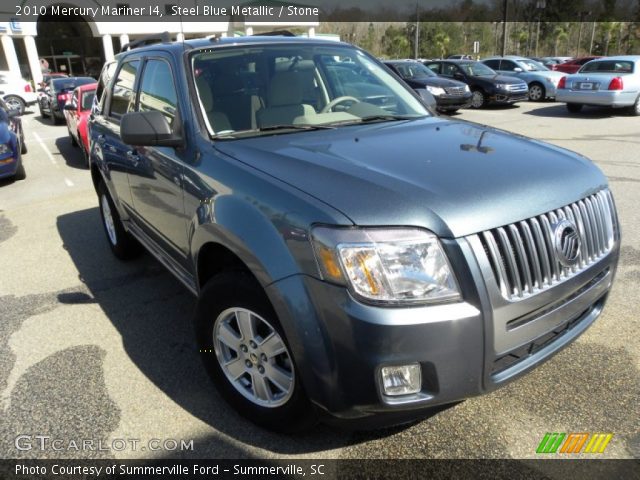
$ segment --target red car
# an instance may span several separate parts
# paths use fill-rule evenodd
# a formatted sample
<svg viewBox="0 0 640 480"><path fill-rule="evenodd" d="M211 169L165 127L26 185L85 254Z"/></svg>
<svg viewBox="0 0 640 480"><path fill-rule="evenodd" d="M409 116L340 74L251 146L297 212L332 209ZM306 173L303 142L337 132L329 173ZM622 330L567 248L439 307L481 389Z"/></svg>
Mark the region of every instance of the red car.
<svg viewBox="0 0 640 480"><path fill-rule="evenodd" d="M572 74L576 73L584 64L590 61L595 59L602 58L602 56L589 56L587 57L582 57L573 59L568 61L564 63L552 65L551 68L552 70Z"/></svg>
<svg viewBox="0 0 640 480"><path fill-rule="evenodd" d="M64 113L71 141L74 146L80 146L82 150L85 162L89 166L89 158L88 127L87 122L91 109L97 86L97 83L89 83L77 87L64 107Z"/></svg>

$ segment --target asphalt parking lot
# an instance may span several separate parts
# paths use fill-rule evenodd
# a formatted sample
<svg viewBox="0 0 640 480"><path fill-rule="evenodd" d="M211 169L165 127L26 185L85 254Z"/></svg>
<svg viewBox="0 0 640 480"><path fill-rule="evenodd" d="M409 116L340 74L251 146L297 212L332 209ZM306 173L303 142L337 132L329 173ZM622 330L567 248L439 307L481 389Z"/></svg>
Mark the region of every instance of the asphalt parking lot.
<svg viewBox="0 0 640 480"><path fill-rule="evenodd" d="M640 118L606 110L587 109L579 115L569 115L563 105L548 102L476 111L462 111L456 118L484 123L569 148L592 158L608 176L617 205L623 234L622 255L613 291L603 315L579 340L526 377L484 397L472 399L411 426L382 431L349 433L322 426L302 435L287 437L264 432L241 418L225 404L208 381L196 350L189 318L196 299L149 255L127 264L116 260L109 251L100 222L97 199L79 149L72 147L65 126L52 126L31 109L23 118L29 153L23 157L28 179L18 182L0 181L0 456L7 458L77 458L82 457L153 458L536 458L536 448L546 432L606 432L614 435L602 457L611 458L640 458L640 260ZM80 450L41 448L36 434L62 440L57 446L88 439L113 448ZM192 448L183 450L167 440L192 442ZM16 436L30 435L19 443L24 450L16 449Z"/></svg>

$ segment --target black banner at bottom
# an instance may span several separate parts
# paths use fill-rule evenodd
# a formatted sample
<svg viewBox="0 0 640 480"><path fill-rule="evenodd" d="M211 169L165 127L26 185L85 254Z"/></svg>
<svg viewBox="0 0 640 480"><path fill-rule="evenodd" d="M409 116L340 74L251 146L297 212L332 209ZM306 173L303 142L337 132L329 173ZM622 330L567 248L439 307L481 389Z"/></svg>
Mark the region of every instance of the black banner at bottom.
<svg viewBox="0 0 640 480"><path fill-rule="evenodd" d="M53 480L173 479L246 479L267 478L332 480L337 479L459 479L489 480L550 479L572 479L576 478L640 480L640 460L457 460L257 460L253 459L225 460L83 460L63 459L59 460L7 459L0 461L0 478L8 480L36 479Z"/></svg>

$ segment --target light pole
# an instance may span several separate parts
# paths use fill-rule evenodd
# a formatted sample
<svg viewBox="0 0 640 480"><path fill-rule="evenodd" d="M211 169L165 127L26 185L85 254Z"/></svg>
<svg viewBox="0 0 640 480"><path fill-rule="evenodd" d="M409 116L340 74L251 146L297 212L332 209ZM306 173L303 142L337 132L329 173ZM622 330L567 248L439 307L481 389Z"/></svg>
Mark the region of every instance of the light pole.
<svg viewBox="0 0 640 480"><path fill-rule="evenodd" d="M507 28L508 6L508 0L503 0L503 15L502 38L502 54L503 58L506 54L507 46Z"/></svg>
<svg viewBox="0 0 640 480"><path fill-rule="evenodd" d="M417 61L418 57L419 51L419 10L418 1L416 1L416 20L415 41L415 48L414 57Z"/></svg>
<svg viewBox="0 0 640 480"><path fill-rule="evenodd" d="M582 38L583 22L585 16L588 16L592 13L589 11L581 11L579 14L580 23L579 28L579 33L576 51L576 57L579 57L580 51L580 46Z"/></svg>

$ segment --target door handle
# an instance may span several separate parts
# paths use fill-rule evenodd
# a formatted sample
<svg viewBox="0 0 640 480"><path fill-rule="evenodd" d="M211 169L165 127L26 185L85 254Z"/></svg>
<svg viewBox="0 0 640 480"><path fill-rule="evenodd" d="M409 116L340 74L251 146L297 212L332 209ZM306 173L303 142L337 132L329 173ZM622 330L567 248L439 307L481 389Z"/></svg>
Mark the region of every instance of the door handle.
<svg viewBox="0 0 640 480"><path fill-rule="evenodd" d="M127 159L133 163L134 167L137 167L140 161L140 158L134 150L130 150L126 152L126 155Z"/></svg>

